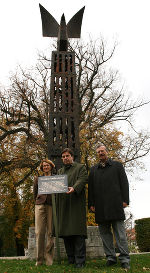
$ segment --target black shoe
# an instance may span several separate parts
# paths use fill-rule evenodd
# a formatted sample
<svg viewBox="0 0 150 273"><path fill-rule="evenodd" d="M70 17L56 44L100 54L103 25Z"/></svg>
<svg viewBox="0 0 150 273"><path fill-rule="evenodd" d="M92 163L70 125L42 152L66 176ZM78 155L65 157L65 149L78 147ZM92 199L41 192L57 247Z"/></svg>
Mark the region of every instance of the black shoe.
<svg viewBox="0 0 150 273"><path fill-rule="evenodd" d="M116 262L118 261L108 260L107 260L106 265L107 266L112 266L118 263Z"/></svg>
<svg viewBox="0 0 150 273"><path fill-rule="evenodd" d="M69 264L75 264L75 261L70 261L72 260L68 261Z"/></svg>
<svg viewBox="0 0 150 273"><path fill-rule="evenodd" d="M127 263L123 263L122 262L121 267L125 269L130 269L130 267L129 263L125 262Z"/></svg>
<svg viewBox="0 0 150 273"><path fill-rule="evenodd" d="M73 256L69 256L68 259L68 263L71 264L75 264L75 257Z"/></svg>
<svg viewBox="0 0 150 273"><path fill-rule="evenodd" d="M82 268L86 265L82 263L78 263L80 264L76 264L75 267L78 268Z"/></svg>

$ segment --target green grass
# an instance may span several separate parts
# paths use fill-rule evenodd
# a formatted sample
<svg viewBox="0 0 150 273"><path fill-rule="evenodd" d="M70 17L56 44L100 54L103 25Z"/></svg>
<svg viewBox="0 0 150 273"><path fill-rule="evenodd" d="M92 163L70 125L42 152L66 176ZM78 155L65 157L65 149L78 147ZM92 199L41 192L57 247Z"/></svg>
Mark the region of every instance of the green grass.
<svg viewBox="0 0 150 273"><path fill-rule="evenodd" d="M119 264L119 261L116 266L110 267L109 268L105 266L106 260L104 259L93 259L91 260L87 260L86 262L86 266L82 269L75 269L73 265L69 265L68 266L67 261L62 261L61 265L56 262L51 266L48 266L44 265L36 267L35 265L35 261L25 260L0 260L0 273L29 273L27 272L34 273L68 273L72 272L93 273L110 273L108 272L117 273L121 273L126 272L126 270L122 269ZM127 272L137 273L146 272L144 273L150 272L150 254L142 254L138 255L132 255L131 258L131 269Z"/></svg>

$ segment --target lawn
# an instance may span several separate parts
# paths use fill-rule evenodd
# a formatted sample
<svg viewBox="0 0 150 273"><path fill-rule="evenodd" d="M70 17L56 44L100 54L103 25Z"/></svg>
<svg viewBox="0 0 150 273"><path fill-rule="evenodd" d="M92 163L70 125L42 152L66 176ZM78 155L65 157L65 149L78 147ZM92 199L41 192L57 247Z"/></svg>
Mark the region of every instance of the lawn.
<svg viewBox="0 0 150 273"><path fill-rule="evenodd" d="M87 260L86 265L83 269L75 269L73 265L69 265L68 266L67 261L62 261L61 265L56 262L51 266L48 266L44 265L36 267L35 265L35 261L25 260L0 260L0 273L29 273L27 272L34 273L68 273L73 272L94 273L105 273L109 272L116 273L127 272L119 266L119 262L117 266L109 267L109 268L105 266L106 260L104 259L93 259L91 260ZM131 268L128 272L137 273L146 272L144 273L150 272L150 254L143 254L137 255L139 254L135 255L131 255Z"/></svg>

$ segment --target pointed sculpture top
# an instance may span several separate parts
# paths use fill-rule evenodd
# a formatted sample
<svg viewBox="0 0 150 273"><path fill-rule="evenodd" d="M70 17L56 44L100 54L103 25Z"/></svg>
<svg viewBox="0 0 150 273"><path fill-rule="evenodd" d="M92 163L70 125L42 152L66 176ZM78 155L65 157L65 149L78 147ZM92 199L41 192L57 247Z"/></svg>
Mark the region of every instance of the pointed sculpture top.
<svg viewBox="0 0 150 273"><path fill-rule="evenodd" d="M64 13L61 18L60 25L57 22L53 16L40 4L39 3L42 21L42 25L43 35L45 37L58 37L57 46L58 51L67 51L68 47L68 38L80 38L81 31L81 27L83 14L85 7L84 7L77 12L71 19L66 26L66 23Z"/></svg>

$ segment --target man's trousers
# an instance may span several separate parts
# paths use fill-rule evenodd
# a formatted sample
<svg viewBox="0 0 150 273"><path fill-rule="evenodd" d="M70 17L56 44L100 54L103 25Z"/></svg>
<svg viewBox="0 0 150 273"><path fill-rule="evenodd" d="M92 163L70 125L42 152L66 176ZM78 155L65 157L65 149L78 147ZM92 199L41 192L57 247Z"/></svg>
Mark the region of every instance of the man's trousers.
<svg viewBox="0 0 150 273"><path fill-rule="evenodd" d="M109 222L100 223L99 226L100 235L103 243L105 253L108 261L109 260L116 262L117 261L114 243L112 231L112 229L116 240L117 246L117 247L119 250L120 256L119 254L119 259L121 263L121 264L126 263L130 264L129 263L130 259L129 254L128 245L125 231L124 222L125 221L107 221Z"/></svg>
<svg viewBox="0 0 150 273"><path fill-rule="evenodd" d="M63 237L66 251L68 258L69 263L71 264L75 263L77 266L77 264L84 265L85 263L86 253L85 236L75 235L71 236L69 236Z"/></svg>
<svg viewBox="0 0 150 273"><path fill-rule="evenodd" d="M35 205L35 225L36 243L37 261L37 265L39 265L43 263L44 259L46 260L46 265L50 265L53 263L54 249L54 239L52 235L52 206L43 204L39 205Z"/></svg>

